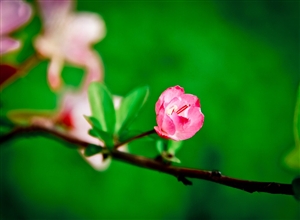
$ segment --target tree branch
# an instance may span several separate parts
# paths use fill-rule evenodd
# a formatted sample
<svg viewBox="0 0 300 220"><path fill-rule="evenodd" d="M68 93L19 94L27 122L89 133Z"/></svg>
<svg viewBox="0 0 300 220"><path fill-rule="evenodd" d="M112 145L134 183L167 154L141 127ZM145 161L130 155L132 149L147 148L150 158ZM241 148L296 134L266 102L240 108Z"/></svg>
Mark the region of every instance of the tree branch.
<svg viewBox="0 0 300 220"><path fill-rule="evenodd" d="M110 151L110 154L114 159L140 167L157 171L171 175L175 177L186 185L191 185L191 182L185 178L190 178L201 179L213 182L231 187L245 191L250 193L257 192L262 192L274 194L294 195L293 189L291 184L284 184L272 182L262 182L243 180L233 178L222 175L220 171L210 171L180 167L165 164L156 160L147 158L142 156L135 155L119 151L115 148ZM51 135L53 137L58 137L58 138L73 144L73 146L76 145L83 147L87 147L90 143L80 140L67 134L63 132L58 131L54 128L50 128L44 127L40 125L33 125L25 127L17 127L7 134L0 137L0 143L1 145L5 142L17 136L32 133L47 135ZM117 145L120 146L126 142Z"/></svg>

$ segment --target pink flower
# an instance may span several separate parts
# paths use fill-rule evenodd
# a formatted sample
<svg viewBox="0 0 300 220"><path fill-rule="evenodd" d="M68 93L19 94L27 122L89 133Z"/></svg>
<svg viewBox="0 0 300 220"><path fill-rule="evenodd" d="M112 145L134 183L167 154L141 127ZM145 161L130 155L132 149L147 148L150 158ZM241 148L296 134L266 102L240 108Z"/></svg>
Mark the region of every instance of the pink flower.
<svg viewBox="0 0 300 220"><path fill-rule="evenodd" d="M31 16L32 12L31 8L29 4L19 0L10 1L0 0L0 20L1 24L0 33L0 55L4 54L11 51L19 48L20 46L20 42L8 36L11 33L27 22Z"/></svg>
<svg viewBox="0 0 300 220"><path fill-rule="evenodd" d="M62 98L61 103L60 110L57 115L55 122L65 126L68 132L68 134L78 139L97 145L103 145L103 142L96 138L88 134L88 132L91 128L91 126L84 117L84 115L89 116L91 115L90 105L89 103L87 91L83 90L78 92L73 91L69 91L65 92ZM84 147L79 150L80 155L96 170L101 171L107 169L111 161L110 158L105 159L101 153L92 156L86 157L84 154ZM115 96L113 98L115 108L118 109L121 101L121 97ZM122 151L126 151L126 145L118 149Z"/></svg>
<svg viewBox="0 0 300 220"><path fill-rule="evenodd" d="M37 51L45 58L50 58L50 64L48 68L48 81L52 89L58 89L61 85L61 79L60 74L65 60L66 61L86 69L87 74L87 78L86 82L102 80L103 74L101 58L96 51L92 50L91 45L103 39L106 33L105 23L99 15L94 13L83 12L77 13L73 12L74 5L74 1L52 0L40 0L38 1L41 11L41 15L44 29L42 34L35 39L34 44ZM86 87L89 85L83 85Z"/></svg>
<svg viewBox="0 0 300 220"><path fill-rule="evenodd" d="M204 120L204 116L201 111L199 99L195 96L190 94L185 94L183 88L179 86L175 86L169 88L162 93L159 98L155 106L157 126L154 127L159 136L164 138L176 140L176 141L183 140L190 138L202 127Z"/></svg>

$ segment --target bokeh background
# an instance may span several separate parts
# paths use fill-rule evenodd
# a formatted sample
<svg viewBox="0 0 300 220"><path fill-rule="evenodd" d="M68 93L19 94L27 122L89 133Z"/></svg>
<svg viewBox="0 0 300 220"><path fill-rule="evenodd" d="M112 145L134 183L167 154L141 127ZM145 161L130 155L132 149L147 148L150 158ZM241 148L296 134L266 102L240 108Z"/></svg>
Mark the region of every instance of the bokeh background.
<svg viewBox="0 0 300 220"><path fill-rule="evenodd" d="M293 132L293 119L300 73L299 66L299 20L300 9L298 1L204 1L198 2L178 1L154 2L148 1L113 2L101 1L78 1L76 10L100 13L108 27L105 39L94 46L104 61L105 71L105 83L112 93L123 96L137 86L150 85L150 96L140 115L133 124L134 128L144 131L151 129L155 124L154 105L160 93L168 87L178 85L184 87L187 93L195 94L200 98L205 120L203 128L192 138L186 141L178 153L182 166L221 171L224 175L249 180L289 183L300 171L291 169L284 161L286 154L295 146ZM193 186L185 186L173 177L161 173L143 169L114 160L105 172L96 171L84 161L76 151L55 140L35 136L28 138L21 138L1 146L1 219L295 219L300 218L299 203L291 196L256 193L252 194L206 181L193 180ZM1 116L13 109L56 109L58 94L51 91L46 82L47 59L32 69L26 76L17 80L1 91ZM14 35L24 40L24 48L6 57L6 61L21 63L34 52L31 39L41 31L41 19L36 14L29 24ZM131 153L154 157L157 153L154 142L143 138L129 145ZM78 87L83 76L83 70L67 64L62 72L67 86Z"/></svg>

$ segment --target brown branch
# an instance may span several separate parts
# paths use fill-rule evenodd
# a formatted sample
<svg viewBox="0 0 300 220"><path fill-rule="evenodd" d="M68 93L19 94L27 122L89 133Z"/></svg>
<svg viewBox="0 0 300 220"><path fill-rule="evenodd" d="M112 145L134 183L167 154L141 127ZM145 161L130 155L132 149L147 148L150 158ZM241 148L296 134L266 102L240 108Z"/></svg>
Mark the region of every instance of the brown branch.
<svg viewBox="0 0 300 220"><path fill-rule="evenodd" d="M190 186L191 182L185 178L189 178L202 179L231 187L245 191L250 193L257 192L262 192L274 194L279 194L294 195L293 189L291 184L284 184L272 182L262 182L243 180L233 178L222 175L219 171L210 171L195 169L167 165L161 162L141 156L134 155L127 153L121 152L116 149L112 149L110 152L112 158L143 168L154 170L174 176L180 181ZM32 125L27 127L17 127L7 134L0 137L0 144L22 134L27 134L32 132L42 134L49 134L53 136L61 139L70 143L84 147L88 146L90 143L85 142L70 136L65 133L58 131L53 128L48 128L38 125Z"/></svg>

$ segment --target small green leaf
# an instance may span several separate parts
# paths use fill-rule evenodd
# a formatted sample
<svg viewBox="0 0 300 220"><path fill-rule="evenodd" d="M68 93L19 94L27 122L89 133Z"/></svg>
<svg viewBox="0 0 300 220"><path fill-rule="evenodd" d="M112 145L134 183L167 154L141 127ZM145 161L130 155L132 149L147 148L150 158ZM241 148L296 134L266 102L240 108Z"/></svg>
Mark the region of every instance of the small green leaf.
<svg viewBox="0 0 300 220"><path fill-rule="evenodd" d="M176 153L181 147L183 143L183 141L180 141L168 140L168 148L167 152L170 154L175 155Z"/></svg>
<svg viewBox="0 0 300 220"><path fill-rule="evenodd" d="M105 144L106 146L110 147L114 146L113 137L113 135L109 133L104 131L101 129L101 125L99 121L96 118L92 117L84 116L87 121L89 122L92 127L93 128L89 130L89 134L92 136L102 140Z"/></svg>
<svg viewBox="0 0 300 220"><path fill-rule="evenodd" d="M84 155L88 157L96 154L101 152L101 151L104 149L95 145L91 145L93 144L89 145L85 148L84 153Z"/></svg>
<svg viewBox="0 0 300 220"><path fill-rule="evenodd" d="M146 86L142 87L140 87L132 91L127 95L124 97L121 103L120 107L117 111L117 121L116 132L120 133L123 130L128 127L133 120L137 115L140 110L144 104L148 96L149 92L149 88Z"/></svg>
<svg viewBox="0 0 300 220"><path fill-rule="evenodd" d="M94 129L90 129L89 132L90 135L95 137L101 140L105 143L105 146L109 147L113 147L114 145L113 139L113 135L101 130L100 130L96 128L92 128Z"/></svg>
<svg viewBox="0 0 300 220"><path fill-rule="evenodd" d="M99 121L95 117L89 116L84 115L84 117L93 128L98 128L96 129L102 130L102 127Z"/></svg>
<svg viewBox="0 0 300 220"><path fill-rule="evenodd" d="M115 133L114 132L116 120L116 115L115 111L112 97L110 93L104 84L98 82L94 82L92 83L91 83L88 89L89 100L92 114L92 117L96 118L100 123L101 125L101 130L102 130L111 134Z"/></svg>
<svg viewBox="0 0 300 220"><path fill-rule="evenodd" d="M300 176L297 177L293 179L295 180L292 181L292 185L294 193L294 196L296 200L300 201Z"/></svg>
<svg viewBox="0 0 300 220"><path fill-rule="evenodd" d="M95 129L91 129L88 131L89 135L90 135L94 137L99 138L102 140L101 136L100 138L96 130Z"/></svg>
<svg viewBox="0 0 300 220"><path fill-rule="evenodd" d="M156 147L159 153L162 155L164 151L165 153L167 146L167 145L166 141L163 139L158 139L156 142Z"/></svg>

